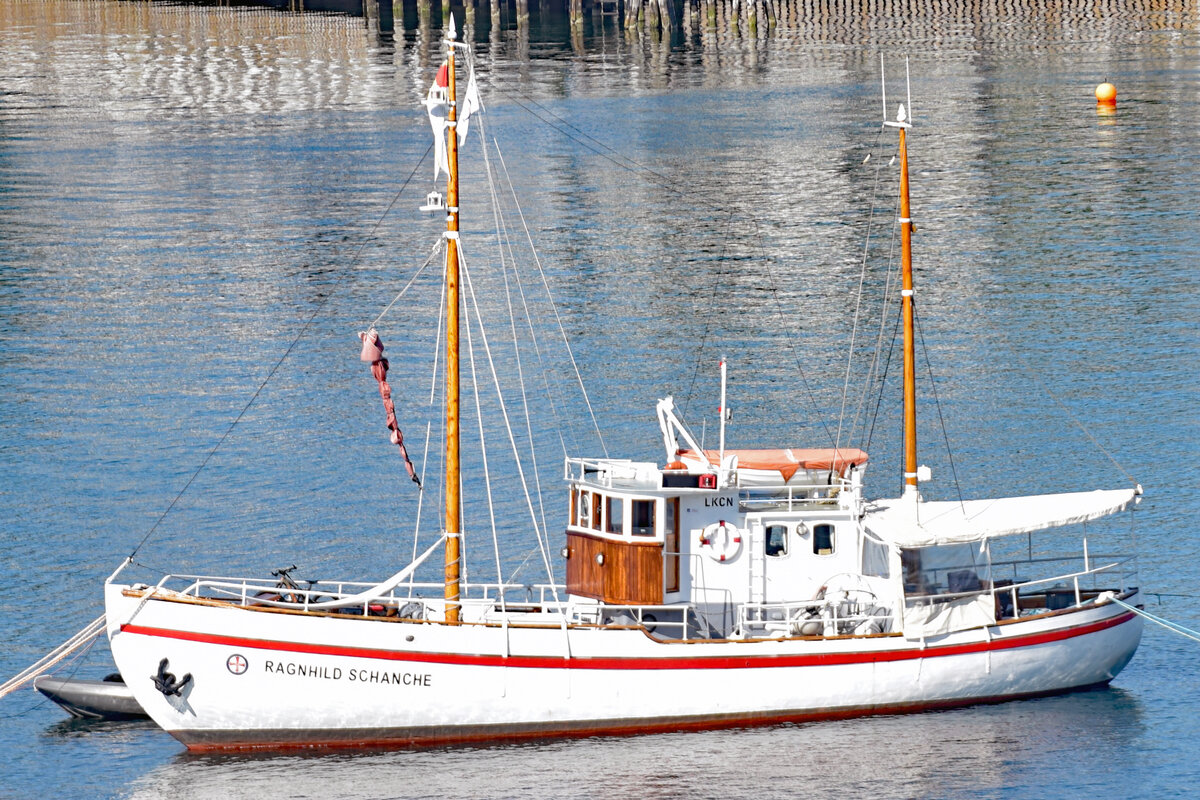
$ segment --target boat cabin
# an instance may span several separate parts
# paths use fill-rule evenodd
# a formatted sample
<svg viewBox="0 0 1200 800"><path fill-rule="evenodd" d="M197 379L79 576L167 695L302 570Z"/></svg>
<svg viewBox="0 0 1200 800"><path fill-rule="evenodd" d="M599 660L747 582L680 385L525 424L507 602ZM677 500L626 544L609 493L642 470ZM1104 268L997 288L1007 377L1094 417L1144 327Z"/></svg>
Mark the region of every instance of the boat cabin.
<svg viewBox="0 0 1200 800"><path fill-rule="evenodd" d="M674 460L664 465L615 459L568 459L569 511L565 550L567 591L577 603L593 602L599 606L658 606L689 609L709 635L727 636L736 629L745 609L780 605L818 598L830 579L852 575L860 585L864 543L859 523L861 475L868 455L860 450L747 450L706 453L677 448ZM883 547L883 573L887 577L887 553Z"/></svg>

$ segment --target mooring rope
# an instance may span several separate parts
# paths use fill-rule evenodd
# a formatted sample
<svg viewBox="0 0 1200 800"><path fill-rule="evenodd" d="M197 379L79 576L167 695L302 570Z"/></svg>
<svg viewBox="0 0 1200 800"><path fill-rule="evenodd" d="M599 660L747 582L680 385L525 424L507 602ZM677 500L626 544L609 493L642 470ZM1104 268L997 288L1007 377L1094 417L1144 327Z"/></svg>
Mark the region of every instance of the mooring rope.
<svg viewBox="0 0 1200 800"><path fill-rule="evenodd" d="M1198 642L1200 642L1200 632L1195 631L1178 624L1152 614L1144 610L1124 602L1114 597L1110 597L1111 601L1116 604L1172 631Z"/></svg>
<svg viewBox="0 0 1200 800"><path fill-rule="evenodd" d="M0 686L0 698L20 688L44 673L69 655L94 639L105 629L105 615L103 614L57 648L29 667Z"/></svg>

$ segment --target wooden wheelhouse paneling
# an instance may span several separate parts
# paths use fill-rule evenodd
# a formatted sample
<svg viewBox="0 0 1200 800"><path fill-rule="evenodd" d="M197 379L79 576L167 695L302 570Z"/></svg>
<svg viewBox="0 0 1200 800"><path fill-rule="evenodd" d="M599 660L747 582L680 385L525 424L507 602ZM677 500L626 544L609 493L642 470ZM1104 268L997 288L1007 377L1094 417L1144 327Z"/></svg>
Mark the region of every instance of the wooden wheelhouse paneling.
<svg viewBox="0 0 1200 800"><path fill-rule="evenodd" d="M663 603L663 556L662 543L654 541L642 542L618 541L567 531L567 588L569 593L594 598L609 604L656 605ZM596 556L602 556L603 564Z"/></svg>

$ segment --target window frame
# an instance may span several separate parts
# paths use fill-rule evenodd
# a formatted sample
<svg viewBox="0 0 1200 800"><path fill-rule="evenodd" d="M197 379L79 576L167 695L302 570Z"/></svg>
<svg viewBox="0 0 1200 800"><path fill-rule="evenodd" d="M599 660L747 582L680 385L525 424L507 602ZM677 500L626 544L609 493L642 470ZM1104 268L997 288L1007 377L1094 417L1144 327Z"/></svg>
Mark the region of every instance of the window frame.
<svg viewBox="0 0 1200 800"><path fill-rule="evenodd" d="M625 505L627 498L615 495L603 495L604 499L604 525L603 532L612 535L624 536L626 532L626 522ZM616 529L613 528L612 509L615 505L620 508L621 512L617 521L618 525Z"/></svg>
<svg viewBox="0 0 1200 800"><path fill-rule="evenodd" d="M629 535L636 539L658 539L658 520L657 499L641 499L631 498L628 531ZM649 532L642 532L647 526L637 524L639 507L645 508L647 504L649 508Z"/></svg>
<svg viewBox="0 0 1200 800"><path fill-rule="evenodd" d="M810 524L812 540L812 554L816 556L825 557L835 556L837 553L837 526L832 523L823 523ZM820 530L823 528L828 530L828 549L817 547L821 537Z"/></svg>
<svg viewBox="0 0 1200 800"><path fill-rule="evenodd" d="M794 527L785 523L772 523L764 526L764 537L763 541L764 549L764 557L775 559L785 558L790 554L789 539ZM772 529L780 529L780 527L783 531L780 541L782 546L780 550L772 553L770 549L771 541L771 533Z"/></svg>

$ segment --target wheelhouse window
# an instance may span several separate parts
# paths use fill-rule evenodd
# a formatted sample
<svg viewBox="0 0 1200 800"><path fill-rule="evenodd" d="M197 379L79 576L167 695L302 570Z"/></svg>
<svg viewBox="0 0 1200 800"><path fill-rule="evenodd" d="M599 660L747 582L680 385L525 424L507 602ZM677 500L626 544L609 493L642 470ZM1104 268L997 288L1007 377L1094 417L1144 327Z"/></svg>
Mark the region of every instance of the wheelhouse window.
<svg viewBox="0 0 1200 800"><path fill-rule="evenodd" d="M580 527L601 530L602 499L599 494L581 489L574 501L574 507L573 522Z"/></svg>
<svg viewBox="0 0 1200 800"><path fill-rule="evenodd" d="M606 497L606 532L613 534L624 534L624 497Z"/></svg>
<svg viewBox="0 0 1200 800"><path fill-rule="evenodd" d="M580 527L588 527L591 514L591 493L580 489L577 491L574 503L574 509L573 520L574 524Z"/></svg>
<svg viewBox="0 0 1200 800"><path fill-rule="evenodd" d="M833 525L829 524L818 524L813 526L812 531L813 553L817 555L831 555L835 553L836 542L835 529Z"/></svg>
<svg viewBox="0 0 1200 800"><path fill-rule="evenodd" d="M787 555L788 543L788 527L785 525L767 525L765 539L765 555L769 557L781 557Z"/></svg>
<svg viewBox="0 0 1200 800"><path fill-rule="evenodd" d="M631 527L631 535L651 537L655 535L655 500L632 500Z"/></svg>

